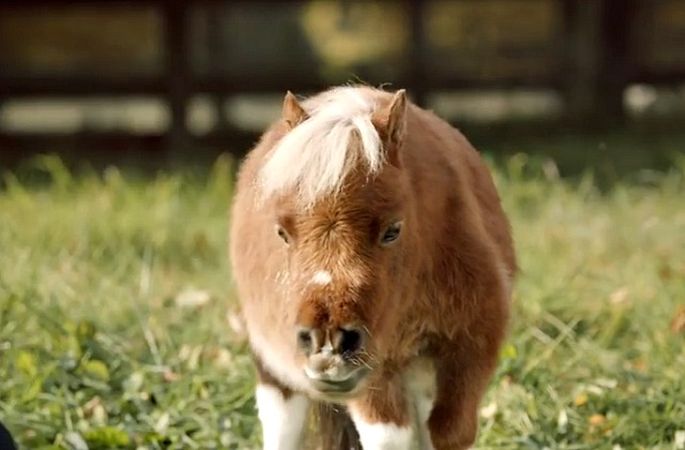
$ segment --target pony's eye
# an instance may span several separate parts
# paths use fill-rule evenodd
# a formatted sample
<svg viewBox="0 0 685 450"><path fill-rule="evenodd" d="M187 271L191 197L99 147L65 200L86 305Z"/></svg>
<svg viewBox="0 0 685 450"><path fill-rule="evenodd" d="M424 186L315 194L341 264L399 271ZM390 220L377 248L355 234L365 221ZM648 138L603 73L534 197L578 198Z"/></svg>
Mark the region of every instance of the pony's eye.
<svg viewBox="0 0 685 450"><path fill-rule="evenodd" d="M400 234L401 230L402 222L398 221L388 226L381 237L381 245L387 245L397 240Z"/></svg>
<svg viewBox="0 0 685 450"><path fill-rule="evenodd" d="M277 226L277 233L280 238L287 244L289 243L289 236L286 230L281 226Z"/></svg>

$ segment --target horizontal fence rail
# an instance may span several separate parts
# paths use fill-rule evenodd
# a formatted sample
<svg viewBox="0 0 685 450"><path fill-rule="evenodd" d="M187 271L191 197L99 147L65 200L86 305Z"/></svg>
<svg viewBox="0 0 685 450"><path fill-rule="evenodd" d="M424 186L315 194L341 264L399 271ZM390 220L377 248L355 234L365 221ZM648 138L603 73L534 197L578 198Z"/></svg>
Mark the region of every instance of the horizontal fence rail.
<svg viewBox="0 0 685 450"><path fill-rule="evenodd" d="M619 119L623 113L623 93L628 84L639 83L674 85L685 81L685 67L649 67L639 62L633 45L637 16L656 3L646 0L550 0L561 12L561 24L555 58L559 63L549 70L482 77L457 73L441 73L429 70L426 52L428 44L424 18L431 1L401 1L408 18L408 39L403 58L405 69L390 80L365 76L364 80L375 85L391 80L394 86L407 87L417 103L422 105L430 92L491 88L545 88L560 92L566 101L566 116L589 118L601 116ZM202 74L193 69L193 49L190 30L191 10L198 6L263 4L264 8L287 4L299 5L303 2L287 1L260 2L205 0L170 1L156 0L76 2L72 1L23 0L19 1L0 1L0 15L20 11L55 11L82 4L92 8L119 5L154 9L160 18L162 57L159 73L141 75L120 71L115 74L15 74L0 67L0 109L4 100L19 98L112 97L142 95L152 95L163 99L170 111L169 127L165 133L139 138L172 151L187 149L195 139L187 129L188 102L198 93L218 98L245 93L282 93L287 89L300 93L314 92L327 87L331 83L317 73L274 74L266 71L260 75L241 74L238 68L229 73L208 69ZM19 149L30 138L42 142L59 136L19 136L0 131L0 147L4 153L12 146ZM215 132L202 138L216 143L237 138L242 132L223 123ZM119 149L137 138L102 134L101 139ZM211 37L220 32L218 22L210 20L206 34ZM83 134L83 139L96 139L98 134Z"/></svg>

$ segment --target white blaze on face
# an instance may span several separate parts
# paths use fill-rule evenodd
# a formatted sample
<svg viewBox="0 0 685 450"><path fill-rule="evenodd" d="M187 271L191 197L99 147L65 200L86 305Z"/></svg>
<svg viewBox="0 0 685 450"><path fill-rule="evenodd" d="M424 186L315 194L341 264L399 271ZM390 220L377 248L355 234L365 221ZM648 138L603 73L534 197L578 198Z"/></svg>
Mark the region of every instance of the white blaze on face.
<svg viewBox="0 0 685 450"><path fill-rule="evenodd" d="M325 270L319 270L314 273L311 279L311 283L322 286L326 286L332 282L332 276L330 272Z"/></svg>
<svg viewBox="0 0 685 450"><path fill-rule="evenodd" d="M263 434L263 450L299 450L301 446L302 434L306 419L309 402L307 398L300 394L293 394L286 399L279 389L271 385L259 384L256 390L256 401Z"/></svg>

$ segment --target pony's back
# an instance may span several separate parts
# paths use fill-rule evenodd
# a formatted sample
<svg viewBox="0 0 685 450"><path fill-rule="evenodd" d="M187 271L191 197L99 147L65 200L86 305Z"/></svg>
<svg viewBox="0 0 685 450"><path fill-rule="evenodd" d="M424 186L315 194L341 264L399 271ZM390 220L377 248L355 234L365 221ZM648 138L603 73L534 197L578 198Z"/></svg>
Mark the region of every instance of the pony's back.
<svg viewBox="0 0 685 450"><path fill-rule="evenodd" d="M432 169L425 170L433 175L437 171L443 171L448 180L446 184L449 188L459 192L462 196L472 198L476 205L476 211L489 237L496 246L504 261L511 276L515 274L517 267L509 222L501 206L500 198L489 170L480 155L462 133L429 111L413 106L408 125L408 145L406 149L407 156L412 155L417 161L414 167L420 166L418 161L429 157L426 150L436 152L432 160ZM458 178L462 183L455 183Z"/></svg>

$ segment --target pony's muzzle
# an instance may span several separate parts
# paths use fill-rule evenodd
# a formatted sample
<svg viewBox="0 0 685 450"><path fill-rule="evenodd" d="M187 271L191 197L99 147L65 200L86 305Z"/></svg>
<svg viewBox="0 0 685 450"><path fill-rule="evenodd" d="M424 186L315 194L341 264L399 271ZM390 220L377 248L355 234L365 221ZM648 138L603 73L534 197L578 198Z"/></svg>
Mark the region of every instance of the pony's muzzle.
<svg viewBox="0 0 685 450"><path fill-rule="evenodd" d="M361 359L357 356L362 352L364 341L364 334L361 330L354 328L338 328L329 330L302 328L297 333L298 348L307 356L304 372L317 390L324 392L336 392L343 393L353 390L366 372L365 367L360 363Z"/></svg>
<svg viewBox="0 0 685 450"><path fill-rule="evenodd" d="M364 334L362 330L355 328L339 328L332 330L325 330L314 328L299 328L297 335L298 346L307 356L319 353L337 354L345 356L350 356L360 350L362 346L364 338Z"/></svg>

